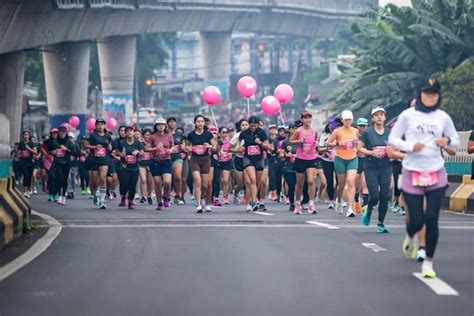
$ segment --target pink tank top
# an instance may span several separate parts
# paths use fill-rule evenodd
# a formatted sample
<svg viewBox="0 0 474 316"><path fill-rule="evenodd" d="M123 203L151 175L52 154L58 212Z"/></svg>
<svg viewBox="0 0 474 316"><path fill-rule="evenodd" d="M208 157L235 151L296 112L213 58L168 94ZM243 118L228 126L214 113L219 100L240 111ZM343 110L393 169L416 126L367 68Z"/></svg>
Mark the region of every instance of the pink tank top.
<svg viewBox="0 0 474 316"><path fill-rule="evenodd" d="M232 156L232 155L230 152L230 140L225 140L227 141L224 141L219 152L219 162L226 162L231 160Z"/></svg>
<svg viewBox="0 0 474 316"><path fill-rule="evenodd" d="M311 133L309 134L304 134L304 130L301 126L298 130L298 139L299 141L304 140L304 143L296 147L296 158L304 160L312 160L316 159L317 156L316 151L316 136L315 132L311 127Z"/></svg>

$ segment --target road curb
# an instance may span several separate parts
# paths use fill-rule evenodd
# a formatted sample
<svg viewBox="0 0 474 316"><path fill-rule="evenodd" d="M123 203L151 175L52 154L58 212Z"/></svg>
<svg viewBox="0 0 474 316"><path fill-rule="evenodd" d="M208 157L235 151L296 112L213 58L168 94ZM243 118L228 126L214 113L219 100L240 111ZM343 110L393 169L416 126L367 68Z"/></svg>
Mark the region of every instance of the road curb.
<svg viewBox="0 0 474 316"><path fill-rule="evenodd" d="M54 218L46 214L41 213L34 211L32 211L33 214L39 216L45 220L48 224L49 228L45 235L38 240L24 253L11 262L4 266L0 268L0 282L8 277L32 261L36 258L48 248L54 240L60 233L62 229L61 224Z"/></svg>

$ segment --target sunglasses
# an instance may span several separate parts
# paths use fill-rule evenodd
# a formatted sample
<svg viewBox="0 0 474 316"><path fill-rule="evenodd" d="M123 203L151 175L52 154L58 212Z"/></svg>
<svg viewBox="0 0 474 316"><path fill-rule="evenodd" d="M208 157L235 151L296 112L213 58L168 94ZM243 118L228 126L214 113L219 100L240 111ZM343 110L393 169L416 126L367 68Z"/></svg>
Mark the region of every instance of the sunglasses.
<svg viewBox="0 0 474 316"><path fill-rule="evenodd" d="M227 134L229 132L225 131L221 131L221 134Z"/></svg>

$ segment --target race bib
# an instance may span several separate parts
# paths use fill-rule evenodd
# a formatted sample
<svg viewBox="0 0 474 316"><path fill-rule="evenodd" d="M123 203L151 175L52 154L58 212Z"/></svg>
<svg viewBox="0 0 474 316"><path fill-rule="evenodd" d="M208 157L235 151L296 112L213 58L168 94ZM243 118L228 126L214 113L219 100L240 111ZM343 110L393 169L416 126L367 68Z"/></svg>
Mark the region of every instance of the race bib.
<svg viewBox="0 0 474 316"><path fill-rule="evenodd" d="M291 154L289 158L291 163L294 163L296 159L296 155Z"/></svg>
<svg viewBox="0 0 474 316"><path fill-rule="evenodd" d="M106 157L106 152L107 154L106 148L96 148L94 151L94 156L97 157Z"/></svg>
<svg viewBox="0 0 474 316"><path fill-rule="evenodd" d="M303 154L307 155L311 155L315 153L315 148L314 144L303 144L302 150Z"/></svg>
<svg viewBox="0 0 474 316"><path fill-rule="evenodd" d="M31 157L31 152L28 150L25 150L21 151L21 157L26 158L27 158Z"/></svg>
<svg viewBox="0 0 474 316"><path fill-rule="evenodd" d="M172 147L172 152L175 153L179 153L180 151L180 146L178 145L176 145Z"/></svg>
<svg viewBox="0 0 474 316"><path fill-rule="evenodd" d="M384 158L387 154L387 147L385 146L377 146L373 148L373 150L380 154L380 158Z"/></svg>
<svg viewBox="0 0 474 316"><path fill-rule="evenodd" d="M62 158L63 156L64 158L66 153L65 149L58 149L56 153L56 156Z"/></svg>
<svg viewBox="0 0 474 316"><path fill-rule="evenodd" d="M187 157L186 153L181 153L181 157L184 161Z"/></svg>
<svg viewBox="0 0 474 316"><path fill-rule="evenodd" d="M193 153L198 154L196 155L201 155L205 154L206 150L206 147L203 145L196 145L192 147L193 151Z"/></svg>
<svg viewBox="0 0 474 316"><path fill-rule="evenodd" d="M156 157L160 159L167 159L169 155L167 151L165 150L160 150L162 151L157 151L156 153Z"/></svg>
<svg viewBox="0 0 474 316"><path fill-rule="evenodd" d="M329 151L327 152L327 156L332 162L335 158L335 154L334 151Z"/></svg>
<svg viewBox="0 0 474 316"><path fill-rule="evenodd" d="M85 156L81 156L80 158L80 162L85 162L86 161L86 157Z"/></svg>
<svg viewBox="0 0 474 316"><path fill-rule="evenodd" d="M350 140L346 142L344 146L345 148L345 149L349 150L354 148L355 146L355 142L354 140Z"/></svg>
<svg viewBox="0 0 474 316"><path fill-rule="evenodd" d="M247 147L247 154L250 156L260 155L261 153L261 149L259 145L252 145Z"/></svg>
<svg viewBox="0 0 474 316"><path fill-rule="evenodd" d="M433 172L429 173L412 171L412 182L413 186L422 187L427 187L432 186L438 183L438 176L437 172Z"/></svg>
<svg viewBox="0 0 474 316"><path fill-rule="evenodd" d="M134 155L126 155L124 158L124 159L126 163L126 164L130 165L138 163L137 162L137 157Z"/></svg>
<svg viewBox="0 0 474 316"><path fill-rule="evenodd" d="M142 160L150 160L152 156L153 155L149 152L144 152L141 157Z"/></svg>

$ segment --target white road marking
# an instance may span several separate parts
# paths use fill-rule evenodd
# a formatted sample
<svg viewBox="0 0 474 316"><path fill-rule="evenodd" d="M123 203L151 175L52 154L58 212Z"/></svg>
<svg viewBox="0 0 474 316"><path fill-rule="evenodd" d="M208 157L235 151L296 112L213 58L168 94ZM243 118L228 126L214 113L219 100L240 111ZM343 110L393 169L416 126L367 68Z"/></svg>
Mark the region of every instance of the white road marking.
<svg viewBox="0 0 474 316"><path fill-rule="evenodd" d="M330 224L325 223L316 221L306 221L306 223L322 227L329 229L339 229L341 228Z"/></svg>
<svg viewBox="0 0 474 316"><path fill-rule="evenodd" d="M386 251L386 249L374 243L362 243L363 246L377 253L381 251Z"/></svg>
<svg viewBox="0 0 474 316"><path fill-rule="evenodd" d="M301 224L116 224L68 224L61 227L66 228L297 228L315 228L314 226Z"/></svg>
<svg viewBox="0 0 474 316"><path fill-rule="evenodd" d="M413 273L414 276L418 279L424 283L433 290L436 294L440 295L453 296L458 296L459 294L457 291L448 284L441 279L437 278L424 278L421 273Z"/></svg>
<svg viewBox="0 0 474 316"><path fill-rule="evenodd" d="M24 253L11 262L0 268L0 281L5 279L32 261L36 258L48 248L54 240L60 233L62 228L61 224L55 219L48 215L33 211L31 213L41 217L49 224L49 228L45 235L37 241Z"/></svg>
<svg viewBox="0 0 474 316"><path fill-rule="evenodd" d="M463 216L474 217L474 214L469 214L458 212L457 212L446 210L447 211L443 211L449 213Z"/></svg>
<svg viewBox="0 0 474 316"><path fill-rule="evenodd" d="M272 213L264 212L257 211L252 213L266 216L271 216L276 215Z"/></svg>

